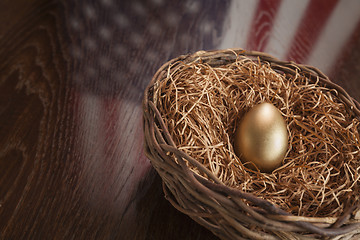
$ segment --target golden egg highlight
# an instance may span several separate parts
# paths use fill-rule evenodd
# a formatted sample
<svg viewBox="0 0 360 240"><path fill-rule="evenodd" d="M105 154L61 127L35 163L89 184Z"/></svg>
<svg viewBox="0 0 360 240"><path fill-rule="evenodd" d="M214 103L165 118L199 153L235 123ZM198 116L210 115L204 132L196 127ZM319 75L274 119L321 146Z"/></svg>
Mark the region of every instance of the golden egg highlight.
<svg viewBox="0 0 360 240"><path fill-rule="evenodd" d="M276 169L281 163L285 156L288 146L288 135L286 123L279 110L273 105L269 103L262 103L252 108L249 112L244 115L235 133L234 146L235 153L236 153L243 163L252 162L261 172L270 172ZM251 168L252 164L246 165Z"/></svg>

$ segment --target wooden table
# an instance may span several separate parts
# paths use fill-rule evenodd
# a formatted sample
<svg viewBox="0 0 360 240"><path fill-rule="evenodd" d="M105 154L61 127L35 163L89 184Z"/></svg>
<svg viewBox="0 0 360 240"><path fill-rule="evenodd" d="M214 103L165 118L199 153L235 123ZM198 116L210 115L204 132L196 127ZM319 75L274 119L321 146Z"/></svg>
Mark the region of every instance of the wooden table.
<svg viewBox="0 0 360 240"><path fill-rule="evenodd" d="M3 0L0 4L0 232L0 239L217 239L214 235L172 207L163 197L160 179L143 153L142 112L141 102L144 89L157 69L166 61L181 54L202 50L237 47L268 52L280 58L313 65L323 70L332 80L345 88L355 99L360 100L360 0L327 0L305 1L276 0L270 1L205 0L191 1L139 0L117 1L113 0L47 1Z"/></svg>

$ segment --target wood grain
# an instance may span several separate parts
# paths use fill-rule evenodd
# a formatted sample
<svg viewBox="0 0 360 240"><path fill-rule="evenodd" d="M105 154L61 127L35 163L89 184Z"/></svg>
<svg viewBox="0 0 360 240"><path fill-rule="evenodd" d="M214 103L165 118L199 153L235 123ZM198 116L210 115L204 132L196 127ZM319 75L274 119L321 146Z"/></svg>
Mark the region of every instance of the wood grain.
<svg viewBox="0 0 360 240"><path fill-rule="evenodd" d="M216 48L221 44L228 30L240 22L229 22L230 0L212 1L203 0L187 1L137 0L133 1L89 0L74 1L16 0L5 0L0 2L0 239L217 239L214 235L175 209L165 200L161 187L161 180L143 153L142 112L141 102L144 89L157 69L169 59L185 53ZM359 72L359 34L355 34L345 50L346 55L341 60L339 66L332 74L338 83L351 92L355 98L360 99L360 88L357 79ZM276 7L269 10L260 6L260 11L272 11L266 18L256 16L252 18L274 23ZM262 39L252 46L255 51L264 48ZM265 25L260 22L253 25L253 33L261 31L260 27ZM272 27L267 26L260 35L268 37ZM239 30L235 35L248 40L247 33ZM235 43L222 47L239 47Z"/></svg>
<svg viewBox="0 0 360 240"><path fill-rule="evenodd" d="M62 231L66 225L58 217L66 213L66 205L71 206L73 187L70 183L74 181L74 162L70 161L69 154L73 149L71 134L74 127L71 105L73 92L70 86L68 58L63 30L58 24L63 20L57 13L59 5L54 3L45 3L37 2L26 15L5 34L1 41L0 59L1 85L1 98L5 101L1 101L1 126L0 135L2 136L0 145L1 153L1 186L0 231L4 239L41 238L46 236L59 234L64 235ZM59 197L68 194L66 198Z"/></svg>
<svg viewBox="0 0 360 240"><path fill-rule="evenodd" d="M157 68L168 59L179 54L201 48L212 48L216 40L216 28L208 26L205 33L202 29L203 24L214 24L222 19L227 5L225 0L208 5L203 0L193 5L186 5L181 1L169 3L146 1L124 1L120 3L102 1L50 2L40 0L26 5L6 24L2 24L0 45L1 99L0 111L1 117L0 204L0 239L185 239L214 238L212 234L172 207L163 197L160 180L143 154L142 117L141 101L144 88ZM1 9L13 10L22 4L18 2L4 2ZM193 34L195 38L189 38L187 34ZM11 18L9 13L1 16Z"/></svg>

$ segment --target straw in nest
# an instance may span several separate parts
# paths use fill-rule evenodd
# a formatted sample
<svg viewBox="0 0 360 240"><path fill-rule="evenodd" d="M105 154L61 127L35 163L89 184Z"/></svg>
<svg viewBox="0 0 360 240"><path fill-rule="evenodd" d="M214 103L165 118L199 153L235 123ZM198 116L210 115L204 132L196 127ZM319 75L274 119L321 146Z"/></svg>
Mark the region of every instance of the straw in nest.
<svg viewBox="0 0 360 240"><path fill-rule="evenodd" d="M145 115L145 135L147 154L163 179L165 192L173 197L167 197L178 209L186 213L224 239L241 235L246 237L283 236L289 234L303 236L328 235L341 236L347 233L354 235L358 230L355 214L360 201L359 192L360 169L359 104L355 101L340 87L333 83L323 74L315 68L281 61L262 53L237 50L202 52L177 58L164 65L157 73L145 94L144 103ZM270 173L264 173L250 169L235 155L233 147L234 135L238 123L246 112L254 106L263 102L270 102L278 108L286 121L289 135L289 148L281 167Z"/></svg>

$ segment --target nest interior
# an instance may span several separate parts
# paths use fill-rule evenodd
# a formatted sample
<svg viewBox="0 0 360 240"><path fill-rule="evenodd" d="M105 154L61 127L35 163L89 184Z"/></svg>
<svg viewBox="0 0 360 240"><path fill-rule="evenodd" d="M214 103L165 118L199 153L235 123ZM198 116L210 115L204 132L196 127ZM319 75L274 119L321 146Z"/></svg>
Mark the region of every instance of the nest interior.
<svg viewBox="0 0 360 240"><path fill-rule="evenodd" d="M338 217L347 207L359 204L360 172L360 143L359 128L360 120L338 96L337 90L323 85L317 80L310 79L299 71L294 74L287 74L272 69L269 63L260 61L239 55L234 62L213 66L205 62L195 61L188 63L178 61L168 67L166 76L155 84L154 95L154 102L162 117L177 147L204 165L219 179L228 186L239 189L266 200L295 215L310 217ZM278 108L286 121L289 138L289 147L281 166L271 173L264 173L248 168L234 152L233 145L235 131L239 122L245 113L254 106L263 102L270 102ZM201 174L196 167L188 163L189 168L196 173Z"/></svg>

